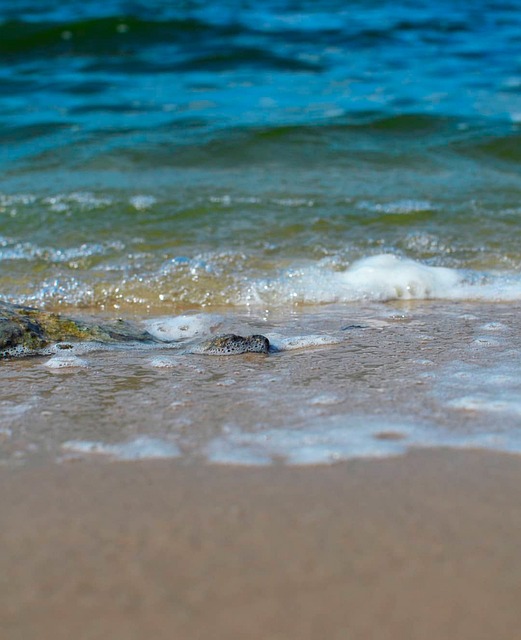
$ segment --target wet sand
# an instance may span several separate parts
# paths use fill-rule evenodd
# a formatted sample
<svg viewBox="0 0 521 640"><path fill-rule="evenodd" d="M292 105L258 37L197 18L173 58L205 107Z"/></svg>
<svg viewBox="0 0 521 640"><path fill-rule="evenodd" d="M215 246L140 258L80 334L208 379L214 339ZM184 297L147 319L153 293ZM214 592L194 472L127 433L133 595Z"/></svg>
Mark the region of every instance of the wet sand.
<svg viewBox="0 0 521 640"><path fill-rule="evenodd" d="M371 461L355 460L331 466L250 468L187 465L179 461L106 463L91 461L0 469L0 626L4 640L89 639L138 640L150 638L217 639L404 639L513 640L521 625L520 590L521 458L504 454L439 450L412 452L403 457Z"/></svg>

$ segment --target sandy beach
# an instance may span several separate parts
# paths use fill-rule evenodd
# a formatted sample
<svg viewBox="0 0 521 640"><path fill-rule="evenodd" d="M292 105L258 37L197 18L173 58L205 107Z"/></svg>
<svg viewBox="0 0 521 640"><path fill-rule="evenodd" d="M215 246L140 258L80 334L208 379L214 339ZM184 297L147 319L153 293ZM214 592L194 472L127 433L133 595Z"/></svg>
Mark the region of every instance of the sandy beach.
<svg viewBox="0 0 521 640"><path fill-rule="evenodd" d="M347 3L342 1L148 0L0 0L0 521L0 640L515 640L521 637L521 100L521 3L484 0L478 5L448 1ZM224 355L214 344L251 344L247 336L259 336L264 352Z"/></svg>
<svg viewBox="0 0 521 640"><path fill-rule="evenodd" d="M0 470L2 527L0 533L0 624L5 640L88 639L140 640L147 638L223 639L343 639L347 638L509 640L517 636L520 623L521 556L519 552L521 459L504 454L440 451L412 452L403 457L376 461L353 461L328 467L260 469L182 465L179 461L110 463L84 462Z"/></svg>

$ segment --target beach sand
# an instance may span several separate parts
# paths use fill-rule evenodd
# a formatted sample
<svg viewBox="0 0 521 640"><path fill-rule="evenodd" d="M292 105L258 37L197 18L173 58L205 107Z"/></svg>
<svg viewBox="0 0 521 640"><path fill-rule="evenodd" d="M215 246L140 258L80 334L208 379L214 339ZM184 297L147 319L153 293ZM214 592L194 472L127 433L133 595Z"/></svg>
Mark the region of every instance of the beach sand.
<svg viewBox="0 0 521 640"><path fill-rule="evenodd" d="M513 640L521 628L521 559L519 535L521 528L521 458L512 455L471 451L425 450L382 460L354 460L330 466L249 468L185 464L179 461L114 462L84 461L0 469L0 626L3 640L180 639L393 639Z"/></svg>
<svg viewBox="0 0 521 640"><path fill-rule="evenodd" d="M1 90L0 299L96 323L128 321L156 337L147 343L63 342L32 351L17 348L17 327L0 319L0 640L515 640L521 637L521 182L520 3L485 0L481 4L444 2L188 2L100 0L65 2L26 0L0 3ZM230 357L205 354L199 343L229 333L267 336L271 352Z"/></svg>

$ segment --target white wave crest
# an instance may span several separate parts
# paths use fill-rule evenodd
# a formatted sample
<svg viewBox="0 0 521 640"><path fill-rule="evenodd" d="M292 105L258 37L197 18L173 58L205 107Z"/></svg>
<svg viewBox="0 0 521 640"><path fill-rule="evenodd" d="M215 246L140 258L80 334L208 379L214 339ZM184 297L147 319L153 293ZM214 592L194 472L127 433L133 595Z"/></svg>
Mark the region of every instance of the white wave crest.
<svg viewBox="0 0 521 640"><path fill-rule="evenodd" d="M521 300L521 274L488 274L427 265L410 259L388 254L382 254L360 259L343 271L335 270L328 261L300 269L289 270L276 279L259 281L250 284L241 294L240 302L251 305L262 304L310 303L315 304L367 300L375 301L437 299L502 301Z"/></svg>

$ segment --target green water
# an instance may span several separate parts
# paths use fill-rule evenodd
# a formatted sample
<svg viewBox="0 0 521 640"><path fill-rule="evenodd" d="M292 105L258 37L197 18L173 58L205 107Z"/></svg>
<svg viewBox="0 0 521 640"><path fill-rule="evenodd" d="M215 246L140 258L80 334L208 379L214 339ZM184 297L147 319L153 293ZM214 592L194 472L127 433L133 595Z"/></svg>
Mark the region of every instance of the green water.
<svg viewBox="0 0 521 640"><path fill-rule="evenodd" d="M268 2L259 7L245 1L127 4L117 1L56 4L29 0L16 4L0 2L0 265L0 293L3 299L55 308L127 311L136 314L192 308L294 305L394 297L381 289L417 289L417 282L396 282L383 268L379 283L354 288L340 276L362 260L386 253L429 266L451 268L474 292L445 289L421 296L483 298L479 285L489 286L485 298L514 300L521 277L521 247L519 242L521 137L520 14L516 5L484 1L470 7L446 2L390 3L380 0L363 7L356 3Z"/></svg>

